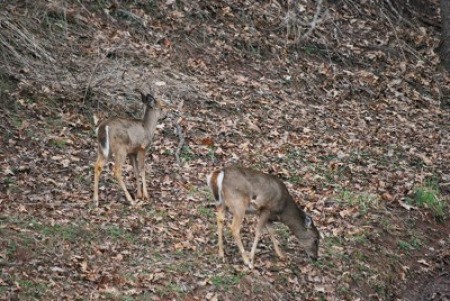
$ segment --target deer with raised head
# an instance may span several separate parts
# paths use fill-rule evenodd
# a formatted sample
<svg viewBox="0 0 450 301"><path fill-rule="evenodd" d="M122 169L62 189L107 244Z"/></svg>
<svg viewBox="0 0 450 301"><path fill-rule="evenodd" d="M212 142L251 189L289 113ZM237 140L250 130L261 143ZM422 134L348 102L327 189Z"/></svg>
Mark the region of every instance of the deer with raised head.
<svg viewBox="0 0 450 301"><path fill-rule="evenodd" d="M298 207L289 193L285 185L278 177L250 169L233 166L209 174L207 178L207 182L217 202L217 216L219 255L224 260L223 239L223 227L225 216L225 209L229 209L233 216L231 228L233 236L240 251L245 264L252 268L257 245L264 228L266 228L274 247L275 251L279 258L284 258L275 235L275 231L272 227L272 222L277 221L284 223L299 240L301 246L309 257L317 260L320 235L311 217ZM241 227L246 213L256 213L258 217L253 244L249 254L245 251L240 234Z"/></svg>
<svg viewBox="0 0 450 301"><path fill-rule="evenodd" d="M137 184L137 198L149 199L149 195L146 187L145 170L145 154L152 141L157 123L164 106L163 102L155 99L151 94L143 94L141 91L141 99L145 106L145 111L143 119L129 119L116 117L110 118L100 123L98 127L98 155L94 170L94 193L93 200L96 207L98 206L98 188L100 175L104 166L112 155L114 162L114 175L125 194L126 200L133 206L134 201L127 189L122 176L122 167L128 157L133 166Z"/></svg>

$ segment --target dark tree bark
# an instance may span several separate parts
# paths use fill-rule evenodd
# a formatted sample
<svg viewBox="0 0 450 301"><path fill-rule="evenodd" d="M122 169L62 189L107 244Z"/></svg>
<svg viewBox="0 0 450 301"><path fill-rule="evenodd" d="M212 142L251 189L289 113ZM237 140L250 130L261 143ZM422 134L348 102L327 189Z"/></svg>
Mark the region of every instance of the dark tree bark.
<svg viewBox="0 0 450 301"><path fill-rule="evenodd" d="M441 39L441 43L439 49L439 53L441 60L443 66L450 72L450 0L440 0L441 20L442 26Z"/></svg>

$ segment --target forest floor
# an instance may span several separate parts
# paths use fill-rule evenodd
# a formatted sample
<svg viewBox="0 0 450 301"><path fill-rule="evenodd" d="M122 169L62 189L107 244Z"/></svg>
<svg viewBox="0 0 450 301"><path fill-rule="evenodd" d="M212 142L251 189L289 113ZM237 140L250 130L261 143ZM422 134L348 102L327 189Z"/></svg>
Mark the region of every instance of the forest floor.
<svg viewBox="0 0 450 301"><path fill-rule="evenodd" d="M440 66L436 51L440 34L431 16L437 16L435 1L424 9L428 18L414 13L414 8L392 6L391 1L297 1L292 6L274 1L169 1L57 1L0 1L0 49L3 66L0 70L0 175L0 300L450 300L450 78ZM225 263L218 258L214 201L206 186L206 174L229 164L240 164L280 176L297 202L313 218L322 236L318 262L308 260L285 225L275 227L286 259L279 261L266 234L259 244L253 271L244 265L228 228L225 233ZM146 163L151 200L130 207L108 167L101 178L99 208L92 207L93 164L96 158L95 120L112 116L141 117L143 109L136 90L150 90L171 105L159 123ZM249 249L253 236L253 220L249 216L243 229L244 245ZM129 191L134 194L132 167L128 165L124 172Z"/></svg>

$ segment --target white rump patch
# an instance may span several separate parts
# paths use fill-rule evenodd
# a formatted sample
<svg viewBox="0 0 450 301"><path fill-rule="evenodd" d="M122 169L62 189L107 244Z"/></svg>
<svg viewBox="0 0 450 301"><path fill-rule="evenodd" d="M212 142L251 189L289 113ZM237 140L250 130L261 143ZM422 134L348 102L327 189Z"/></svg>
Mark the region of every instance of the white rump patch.
<svg viewBox="0 0 450 301"><path fill-rule="evenodd" d="M105 158L108 158L109 154L110 147L109 138L109 126L105 126L106 138L106 145L105 147L101 146L102 152Z"/></svg>
<svg viewBox="0 0 450 301"><path fill-rule="evenodd" d="M211 181L212 177L212 173L210 174L208 174L207 177L207 183L208 187L212 188Z"/></svg>
<svg viewBox="0 0 450 301"><path fill-rule="evenodd" d="M223 184L224 175L224 171L222 171L218 174L217 179L217 184L219 197L219 201L220 203L224 203L222 190Z"/></svg>

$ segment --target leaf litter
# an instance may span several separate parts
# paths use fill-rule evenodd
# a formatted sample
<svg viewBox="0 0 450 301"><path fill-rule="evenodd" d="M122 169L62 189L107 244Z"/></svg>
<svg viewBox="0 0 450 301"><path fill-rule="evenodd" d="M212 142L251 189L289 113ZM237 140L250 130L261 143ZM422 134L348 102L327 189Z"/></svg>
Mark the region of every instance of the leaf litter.
<svg viewBox="0 0 450 301"><path fill-rule="evenodd" d="M432 179L445 188L449 163L449 112L441 105L447 95L448 77L441 73L433 48L439 40L434 27L415 27L406 22L393 27L390 21L396 17L383 5L346 1L344 10L329 3L314 31L299 44L299 36L318 8L310 1L299 1L295 19L281 17L294 13L278 2L206 2L166 1L147 7L126 3L100 9L90 2L82 10L79 3L66 3L68 39L64 42L85 55L74 57L79 86L64 76L43 82L31 66L21 71L21 60L9 66L19 78L17 93L10 96L17 103L0 112L4 133L0 158L3 180L0 196L1 294L5 299L206 300L359 300L400 300L420 295L416 283L449 270L449 217L438 222L430 211L409 202L416 188ZM279 262L265 236L260 244L255 271L244 268L230 232L226 232L226 263L217 257L214 206L205 182L207 173L228 163L239 163L281 176L300 205L312 215L323 235L319 262L313 263L303 256L295 239L281 225L277 230L287 260ZM151 84L161 97L179 106L161 122L146 162L151 200L134 209L127 206L118 186L107 171L102 175L99 209L91 209L92 164L96 156L93 116L140 116L142 109L134 99L132 89ZM5 6L14 22L24 8L15 3ZM251 244L251 227L244 228L244 244ZM85 75L82 67L100 61L97 69L87 68L93 76ZM33 33L45 43L40 22ZM131 168L126 169L126 183L132 184ZM179 127L185 138L180 148ZM58 17L60 7L48 10ZM59 59L67 60L63 46ZM41 48L41 58L51 55ZM73 87L91 87L85 92ZM448 204L448 194L439 196ZM38 2L36 13L44 8ZM174 156L179 148L179 162Z"/></svg>

